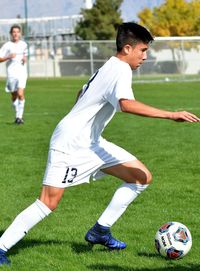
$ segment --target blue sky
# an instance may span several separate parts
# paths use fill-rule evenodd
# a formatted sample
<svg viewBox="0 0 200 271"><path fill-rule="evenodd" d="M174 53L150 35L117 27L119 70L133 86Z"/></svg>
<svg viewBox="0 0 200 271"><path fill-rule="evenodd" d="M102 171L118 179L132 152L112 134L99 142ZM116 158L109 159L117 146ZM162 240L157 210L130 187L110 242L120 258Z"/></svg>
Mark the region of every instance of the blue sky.
<svg viewBox="0 0 200 271"><path fill-rule="evenodd" d="M137 13L146 7L153 8L154 6L158 6L164 2L164 0L124 0L121 7L122 11L122 16L125 21L130 21L134 20L137 21Z"/></svg>
<svg viewBox="0 0 200 271"><path fill-rule="evenodd" d="M62 16L66 15L79 14L80 8L84 6L84 0L50 0L52 1L46 0L27 0L28 4L28 9L29 17L52 16ZM156 5L160 5L164 0L124 0L121 7L122 14L122 18L126 21L130 21L135 20L137 21L137 13L145 7L152 7ZM14 18L19 14L24 18L24 0L0 0L1 19Z"/></svg>

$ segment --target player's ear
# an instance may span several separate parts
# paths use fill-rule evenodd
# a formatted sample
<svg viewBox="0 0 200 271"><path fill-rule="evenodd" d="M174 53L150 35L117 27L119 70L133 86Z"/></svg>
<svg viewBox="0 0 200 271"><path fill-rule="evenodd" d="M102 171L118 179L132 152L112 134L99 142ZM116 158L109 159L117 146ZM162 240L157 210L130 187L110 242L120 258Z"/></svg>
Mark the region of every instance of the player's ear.
<svg viewBox="0 0 200 271"><path fill-rule="evenodd" d="M127 55L131 52L132 48L132 46L128 44L126 44L123 48L124 53Z"/></svg>

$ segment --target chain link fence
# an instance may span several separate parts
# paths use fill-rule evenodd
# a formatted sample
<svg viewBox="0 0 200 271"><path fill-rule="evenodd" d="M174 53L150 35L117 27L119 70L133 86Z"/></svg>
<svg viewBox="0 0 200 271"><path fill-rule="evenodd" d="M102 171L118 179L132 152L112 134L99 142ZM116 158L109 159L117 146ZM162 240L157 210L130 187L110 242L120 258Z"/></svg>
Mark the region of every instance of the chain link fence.
<svg viewBox="0 0 200 271"><path fill-rule="evenodd" d="M29 56L28 71L30 77L43 77L47 78L52 77L75 76L89 76L94 73L97 69L101 67L110 56L115 55L116 51L115 41L55 41L52 39L42 39L29 42ZM156 80L163 80L167 81L172 80L196 80L200 79L200 37L172 37L170 38L156 38L150 47L148 54L148 58L142 66L138 70L134 71L134 79L140 81L147 80L151 81ZM5 65L1 64L0 67L0 76L2 77L6 76L6 72Z"/></svg>

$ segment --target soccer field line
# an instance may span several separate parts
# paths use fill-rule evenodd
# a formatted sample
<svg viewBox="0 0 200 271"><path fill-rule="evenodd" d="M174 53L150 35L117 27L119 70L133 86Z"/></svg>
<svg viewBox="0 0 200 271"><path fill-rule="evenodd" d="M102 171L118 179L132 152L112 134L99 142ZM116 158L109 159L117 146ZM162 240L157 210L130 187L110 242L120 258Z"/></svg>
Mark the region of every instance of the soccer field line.
<svg viewBox="0 0 200 271"><path fill-rule="evenodd" d="M51 112L27 112L24 114L29 115L54 115L52 116L61 115L59 113L50 111Z"/></svg>
<svg viewBox="0 0 200 271"><path fill-rule="evenodd" d="M34 115L41 116L56 116L61 114L54 112L26 112L25 115L30 116ZM0 117L4 117L8 115L6 114L0 114ZM65 112L63 115L63 118L66 114Z"/></svg>

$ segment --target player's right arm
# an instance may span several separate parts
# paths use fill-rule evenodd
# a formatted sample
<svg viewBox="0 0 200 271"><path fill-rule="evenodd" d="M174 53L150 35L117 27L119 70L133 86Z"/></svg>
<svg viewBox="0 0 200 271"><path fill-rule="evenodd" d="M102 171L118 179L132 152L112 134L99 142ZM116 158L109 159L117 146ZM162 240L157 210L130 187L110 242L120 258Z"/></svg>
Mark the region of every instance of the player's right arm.
<svg viewBox="0 0 200 271"><path fill-rule="evenodd" d="M11 59L16 57L16 54L12 53L14 54L9 54L9 55L4 57L0 57L0 62L4 62Z"/></svg>
<svg viewBox="0 0 200 271"><path fill-rule="evenodd" d="M145 104L135 100L124 99L120 99L119 103L122 112L130 113L142 116L156 118L160 118L169 119L177 121L197 122L200 122L200 118L199 118L195 115L189 112L185 111L173 112L159 109Z"/></svg>
<svg viewBox="0 0 200 271"><path fill-rule="evenodd" d="M0 49L0 63L3 62L4 62L16 57L16 54L14 53L10 53L10 49L8 43L5 43Z"/></svg>

